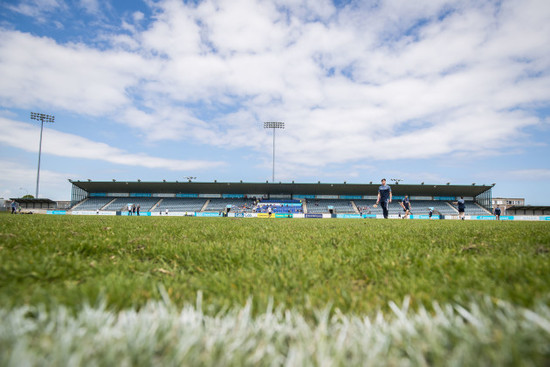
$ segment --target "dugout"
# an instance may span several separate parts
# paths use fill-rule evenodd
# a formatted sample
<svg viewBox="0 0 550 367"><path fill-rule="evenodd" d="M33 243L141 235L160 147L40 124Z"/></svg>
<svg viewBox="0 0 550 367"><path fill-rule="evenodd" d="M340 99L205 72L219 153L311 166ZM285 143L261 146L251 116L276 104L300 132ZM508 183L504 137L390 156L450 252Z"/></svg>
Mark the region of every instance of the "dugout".
<svg viewBox="0 0 550 367"><path fill-rule="evenodd" d="M514 216L518 215L537 216L537 215L544 216L550 215L550 206L532 206L513 206L509 207L505 210L506 215L510 215Z"/></svg>
<svg viewBox="0 0 550 367"><path fill-rule="evenodd" d="M155 182L133 181L89 181L69 180L72 185L71 200L71 205L75 205L86 198L95 197L195 197L211 198L251 197L274 199L298 199L302 198L341 199L350 200L368 198L376 198L380 182L358 183L307 183L285 182L274 183L220 182L169 181ZM462 196L467 200L473 201L490 211L492 203L492 189L494 185L477 185L425 184L395 184L391 185L394 197L401 197L407 194L413 200L453 201Z"/></svg>
<svg viewBox="0 0 550 367"><path fill-rule="evenodd" d="M57 209L57 204L56 202L46 198L9 198L16 202L19 208L23 210L36 209L46 209L44 210L52 209Z"/></svg>

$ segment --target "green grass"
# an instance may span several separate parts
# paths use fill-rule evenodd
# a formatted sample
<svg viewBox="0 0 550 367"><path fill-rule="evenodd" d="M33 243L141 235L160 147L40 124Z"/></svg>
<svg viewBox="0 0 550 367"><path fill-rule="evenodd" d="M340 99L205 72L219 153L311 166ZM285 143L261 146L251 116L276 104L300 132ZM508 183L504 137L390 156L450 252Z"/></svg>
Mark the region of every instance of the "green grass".
<svg viewBox="0 0 550 367"><path fill-rule="evenodd" d="M373 314L380 309L387 310L389 301L399 302L408 295L413 309L423 305L431 307L433 300L443 304L489 296L528 308L540 301L548 304L550 297L550 225L542 222L360 220L234 219L229 218L141 217L2 215L0 219L0 308L10 308L26 305L64 305L70 309L78 309L85 301L93 305L105 298L109 309L116 310L142 306L152 299L161 299L159 285L163 286L174 304L180 306L194 301L201 290L204 302L212 313L245 304L251 297L253 310L265 310L271 298L278 305L307 314L330 305L344 313Z"/></svg>
<svg viewBox="0 0 550 367"><path fill-rule="evenodd" d="M121 365L146 366L156 365L243 366L524 366L549 365L550 359L550 223L538 222L268 219L241 219L221 218L0 215L0 366Z"/></svg>

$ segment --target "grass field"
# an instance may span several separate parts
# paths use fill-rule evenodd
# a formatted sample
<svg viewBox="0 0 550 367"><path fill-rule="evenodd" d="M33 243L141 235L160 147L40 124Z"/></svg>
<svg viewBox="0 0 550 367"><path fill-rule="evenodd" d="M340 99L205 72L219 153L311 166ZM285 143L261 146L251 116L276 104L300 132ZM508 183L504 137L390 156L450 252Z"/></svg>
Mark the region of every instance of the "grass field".
<svg viewBox="0 0 550 367"><path fill-rule="evenodd" d="M48 333L47 321L66 317L82 321L85 312L108 319L115 325L129 312L147 319L149 311L178 319L190 307L201 322L199 335L207 335L212 319L238 326L241 321L256 325L271 314L272 329L267 340L258 338L256 329L246 329L240 354L234 352L236 331L225 334L227 343L213 341L214 355L205 338L197 340L194 349L174 354L175 344L164 345L152 330L153 357L103 351L95 360L70 350L60 354L62 360L78 354L80 363L154 364L247 365L325 365L365 365L370 356L379 355L372 365L403 365L445 364L462 339L475 341L462 359L457 355L455 362L463 366L474 357L486 358L487 364L550 363L550 224L538 222L427 221L386 220L242 219L222 218L0 215L0 329L11 330L13 321L20 317L21 323L36 322L28 335L6 332L0 336L0 347L11 351L0 361L5 365L14 365L27 355L29 365L47 355L57 355L36 340L55 338ZM338 330L348 324L354 343L345 343L352 351L336 349ZM361 333L373 332L375 321L365 323L365 319L381 321L377 332L394 342L385 347L375 344L376 338ZM293 345L300 345L298 325L307 325L312 340L291 354ZM482 335L475 324L482 319L493 332ZM415 322L423 318L442 325L447 334L437 327ZM454 335L463 325L472 334ZM286 326L296 338L283 334ZM410 322L409 329L401 321L404 316ZM210 332L217 336L221 329L214 327ZM430 336L426 328L441 331ZM25 349L15 340L27 340ZM181 334L181 330L168 328L170 333ZM410 338L398 343L397 336ZM266 349L259 358L259 347Z"/></svg>

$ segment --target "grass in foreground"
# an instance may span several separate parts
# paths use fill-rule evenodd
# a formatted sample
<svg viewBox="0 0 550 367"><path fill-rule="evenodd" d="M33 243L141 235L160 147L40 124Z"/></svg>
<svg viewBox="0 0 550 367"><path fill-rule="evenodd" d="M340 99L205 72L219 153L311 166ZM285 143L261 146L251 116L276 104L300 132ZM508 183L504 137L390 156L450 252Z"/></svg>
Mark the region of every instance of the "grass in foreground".
<svg viewBox="0 0 550 367"><path fill-rule="evenodd" d="M2 215L0 221L0 366L116 365L291 366L351 366L550 365L549 251L550 235L548 223L460 222L453 221L309 220L18 216Z"/></svg>
<svg viewBox="0 0 550 367"><path fill-rule="evenodd" d="M329 304L344 313L373 314L379 309L388 309L388 303L410 296L412 308L430 307L434 301L444 304L490 296L519 306L530 307L537 302L550 303L550 226L546 222L459 222L455 221L230 219L171 217L167 218L149 217L19 216L1 215L0 220L0 308L43 304L54 307L60 304L77 311L85 301L95 305L101 299L106 299L108 309L116 310L143 306L150 300L160 299L159 285L163 286L172 302L178 306L194 302L198 292L202 291L206 312L215 313L245 304L251 297L253 310L265 310L270 301L310 316L314 310L323 309Z"/></svg>
<svg viewBox="0 0 550 367"><path fill-rule="evenodd" d="M104 306L83 308L76 317L63 306L50 311L38 307L21 307L8 312L0 308L0 365L7 366L131 366L388 366L544 366L550 364L550 307L538 303L531 311L503 302L495 302L489 298L464 306L434 304L430 313L421 307L415 312L408 310L409 300L405 299L402 307L390 302L391 313L368 318L338 313L331 315L328 309L316 313L314 320L306 320L299 312L268 308L265 312L252 316L250 302L244 307L208 317L201 311L200 297L196 307L188 305L179 310L168 302L149 302L139 310L125 310L115 313L106 310Z"/></svg>

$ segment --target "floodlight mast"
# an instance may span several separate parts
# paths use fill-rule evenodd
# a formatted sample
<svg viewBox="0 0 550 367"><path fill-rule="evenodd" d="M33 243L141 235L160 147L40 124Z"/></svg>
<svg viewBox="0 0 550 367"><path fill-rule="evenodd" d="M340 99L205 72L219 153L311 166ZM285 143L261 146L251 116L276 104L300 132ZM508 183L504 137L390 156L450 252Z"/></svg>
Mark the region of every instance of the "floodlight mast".
<svg viewBox="0 0 550 367"><path fill-rule="evenodd" d="M37 172L37 176L36 189L35 198L38 198L39 194L39 180L40 174L41 152L42 138L43 128L44 122L48 122L53 123L55 118L53 115L47 115L47 114L31 112L30 117L30 119L40 121L41 123L40 137L39 146L38 165Z"/></svg>
<svg viewBox="0 0 550 367"><path fill-rule="evenodd" d="M283 122L264 122L264 128L267 129L273 129L273 161L272 180L273 184L275 181L274 177L275 175L275 130L278 129L284 129L285 127L285 123Z"/></svg>

